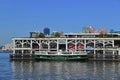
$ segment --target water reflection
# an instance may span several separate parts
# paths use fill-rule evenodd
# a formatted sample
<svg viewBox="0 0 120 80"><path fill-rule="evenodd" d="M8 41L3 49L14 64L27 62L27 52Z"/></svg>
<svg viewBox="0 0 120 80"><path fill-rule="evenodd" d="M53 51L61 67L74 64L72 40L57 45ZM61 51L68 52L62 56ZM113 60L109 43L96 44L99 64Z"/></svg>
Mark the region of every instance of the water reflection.
<svg viewBox="0 0 120 80"><path fill-rule="evenodd" d="M13 79L16 80L120 80L120 63L118 62L105 62L101 61L97 62L90 62L92 61L86 62L75 62L59 61L47 61L41 62L43 61L38 62L32 61L13 61L11 62L12 66L13 74Z"/></svg>

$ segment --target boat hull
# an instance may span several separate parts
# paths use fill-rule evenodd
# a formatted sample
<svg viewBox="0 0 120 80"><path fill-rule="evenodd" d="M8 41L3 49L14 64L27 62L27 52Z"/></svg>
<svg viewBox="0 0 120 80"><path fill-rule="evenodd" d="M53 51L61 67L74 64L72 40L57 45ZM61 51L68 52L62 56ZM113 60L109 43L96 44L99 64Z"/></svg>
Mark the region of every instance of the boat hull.
<svg viewBox="0 0 120 80"><path fill-rule="evenodd" d="M68 61L74 60L72 61L77 60L88 60L88 56L86 55L36 55L34 56L36 60L70 60Z"/></svg>

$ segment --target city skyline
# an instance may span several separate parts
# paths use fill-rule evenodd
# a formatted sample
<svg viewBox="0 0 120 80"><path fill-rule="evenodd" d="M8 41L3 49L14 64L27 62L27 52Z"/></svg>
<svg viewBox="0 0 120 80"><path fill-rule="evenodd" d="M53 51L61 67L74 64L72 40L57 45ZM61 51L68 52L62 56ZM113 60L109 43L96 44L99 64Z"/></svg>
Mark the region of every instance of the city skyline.
<svg viewBox="0 0 120 80"><path fill-rule="evenodd" d="M54 30L66 32L80 32L82 31L82 27L87 26L92 26L96 29L106 28L109 30L113 29L119 31L120 22L120 15L119 17L120 11L120 1L118 0L99 0L101 1L93 0L58 0L60 1L52 0L12 0L13 1L7 0L0 0L0 27L0 45L6 44L11 42L12 37L24 37L29 36L29 32L34 32L32 31L38 30L43 32L43 28L45 27L49 27L50 29L50 31L55 31Z"/></svg>

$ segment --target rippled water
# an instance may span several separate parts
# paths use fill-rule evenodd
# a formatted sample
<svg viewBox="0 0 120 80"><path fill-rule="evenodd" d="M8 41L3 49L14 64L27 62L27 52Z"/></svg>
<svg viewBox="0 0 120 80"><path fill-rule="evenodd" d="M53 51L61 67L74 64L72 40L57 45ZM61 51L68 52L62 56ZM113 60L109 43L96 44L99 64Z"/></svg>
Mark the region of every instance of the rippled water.
<svg viewBox="0 0 120 80"><path fill-rule="evenodd" d="M12 80L12 69L11 62L9 60L9 53L0 53L0 80Z"/></svg>
<svg viewBox="0 0 120 80"><path fill-rule="evenodd" d="M9 53L0 53L0 80L120 80L120 62L111 62L97 61L95 62L91 61L85 62L67 61L37 61L9 61Z"/></svg>

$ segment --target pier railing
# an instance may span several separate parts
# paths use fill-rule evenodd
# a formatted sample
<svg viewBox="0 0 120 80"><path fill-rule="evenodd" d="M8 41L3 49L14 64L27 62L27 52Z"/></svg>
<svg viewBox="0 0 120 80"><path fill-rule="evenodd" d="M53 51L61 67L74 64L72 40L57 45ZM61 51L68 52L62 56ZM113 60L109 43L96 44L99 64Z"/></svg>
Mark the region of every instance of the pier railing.
<svg viewBox="0 0 120 80"><path fill-rule="evenodd" d="M103 47L99 48L94 48L94 50L120 50L120 48L118 47Z"/></svg>

